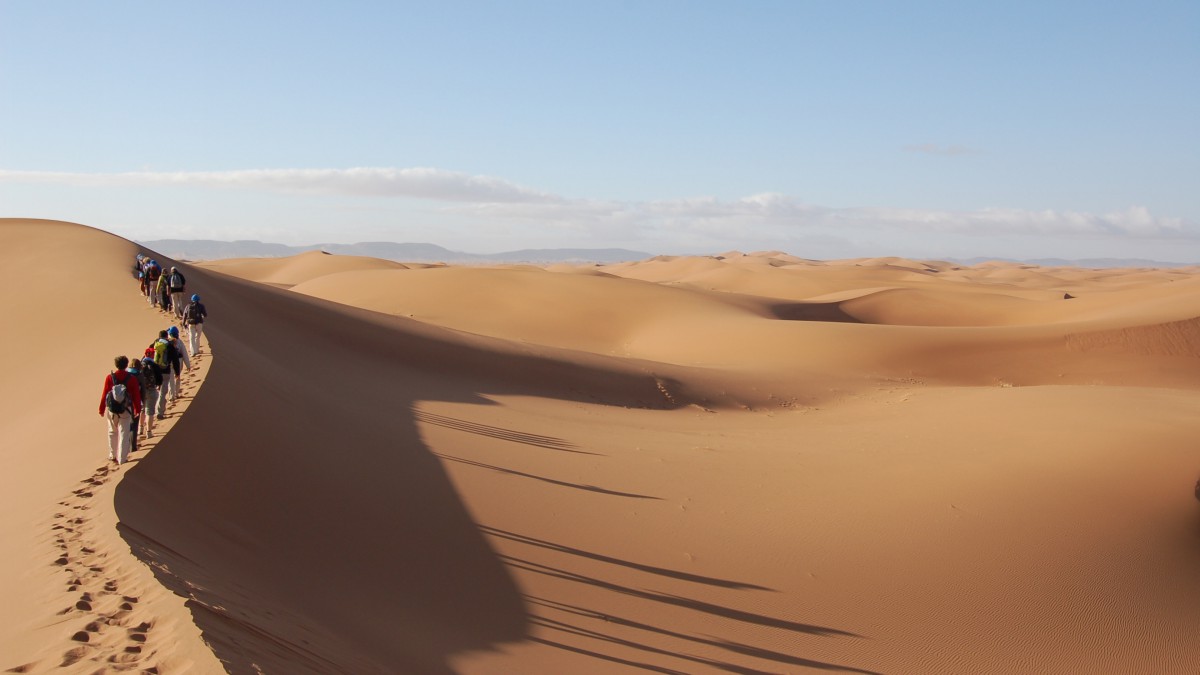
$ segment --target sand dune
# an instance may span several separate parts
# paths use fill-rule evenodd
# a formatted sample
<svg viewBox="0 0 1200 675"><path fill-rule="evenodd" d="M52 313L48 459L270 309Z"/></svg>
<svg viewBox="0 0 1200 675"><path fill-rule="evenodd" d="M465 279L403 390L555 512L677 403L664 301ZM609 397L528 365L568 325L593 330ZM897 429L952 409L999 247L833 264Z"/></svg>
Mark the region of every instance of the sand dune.
<svg viewBox="0 0 1200 675"><path fill-rule="evenodd" d="M331 261L326 275L310 267L310 280L291 288L295 292L478 335L533 345L559 347L658 363L659 370L676 366L723 370L736 381L746 372L779 373L780 368L837 380L879 376L916 378L950 384L1054 384L1110 382L1175 385L1193 376L1197 365L1189 357L1172 367L1141 368L1133 364L1145 355L1176 356L1139 343L1159 343L1154 327L1200 315L1200 293L1193 292L1198 279L1167 274L1163 279L1129 282L1111 274L1070 298L1045 286L1064 287L1086 272L1067 270L1041 276L1027 288L1009 283L966 283L960 278L912 281L911 269L937 267L893 258L849 264L770 267L761 272L744 272L744 255L738 258L663 258L565 273L533 268L364 269L352 273ZM1137 328L1137 333L1114 344L1124 345L1128 362L1117 364L1111 347L1100 364L1085 346L1096 343L1078 336ZM820 396L825 384L782 374L771 382L772 395L811 400ZM710 399L709 377L684 377L697 398ZM668 268L683 276L679 282L662 281ZM214 262L214 270L238 273ZM782 299L819 293L794 302Z"/></svg>
<svg viewBox="0 0 1200 675"><path fill-rule="evenodd" d="M970 267L893 258L823 263L772 252L583 267L430 268L314 254L279 260L214 262L185 269L211 310L212 355L195 396L168 435L120 476L105 479L91 502L64 500L102 459L102 431L91 413L110 352L158 326L127 276L134 245L81 226L46 222L0 221L6 279L3 310L32 320L16 329L6 365L13 382L50 376L69 385L66 406L40 403L5 423L6 459L23 470L6 478L3 667L42 673L57 666L82 615L54 613L75 599L53 561L55 513L82 505L104 566L122 568L121 586L139 587L136 611L153 630L103 627L97 633L124 657L119 636L143 635L141 662L167 672L302 673L491 672L1196 672L1200 660L1193 638L1200 591L1200 510L1190 492L1197 473L1200 310L1196 270L1095 271L993 264ZM79 322L102 330L50 365L26 355ZM73 298L68 312L21 286ZM67 668L93 673L99 645ZM66 268L88 277L82 286L57 271Z"/></svg>
<svg viewBox="0 0 1200 675"><path fill-rule="evenodd" d="M220 268L239 277L286 288L317 277L344 271L357 271L367 269L408 269L405 265L396 262L358 256L331 255L322 251L312 251L284 258L255 258L227 259L219 262ZM211 266L211 263L198 263L200 267Z"/></svg>
<svg viewBox="0 0 1200 675"><path fill-rule="evenodd" d="M207 673L220 666L203 644L181 599L162 589L148 569L135 560L117 533L112 499L114 480L102 473L107 452L106 425L96 412L103 380L117 354L137 354L166 326L162 316L147 306L130 274L136 247L131 243L89 228L65 223L0 219L0 307L7 318L2 359L6 386L5 405L12 412L4 422L1 449L5 466L0 514L0 598L0 669L29 667L24 672L60 671L92 673L112 656L120 666L153 665L175 673L192 665ZM87 644L70 639L81 630L92 636ZM118 608L127 596L136 604L128 613ZM75 606L82 601L93 606L87 611Z"/></svg>

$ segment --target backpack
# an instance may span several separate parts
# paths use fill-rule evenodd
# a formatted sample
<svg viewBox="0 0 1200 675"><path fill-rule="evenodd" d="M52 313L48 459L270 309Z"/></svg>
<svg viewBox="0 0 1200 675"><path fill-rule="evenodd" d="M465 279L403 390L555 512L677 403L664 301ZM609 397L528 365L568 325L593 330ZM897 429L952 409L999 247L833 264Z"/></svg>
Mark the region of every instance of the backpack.
<svg viewBox="0 0 1200 675"><path fill-rule="evenodd" d="M126 384L130 375L128 372L123 382L118 383L115 376L115 371L110 376L114 384L106 396L106 407L109 412L116 415L121 415L131 409L131 403Z"/></svg>
<svg viewBox="0 0 1200 675"><path fill-rule="evenodd" d="M170 347L169 342L160 338L154 342L153 346L154 350L153 362L161 369L166 369L169 365L169 355L168 348Z"/></svg>
<svg viewBox="0 0 1200 675"><path fill-rule="evenodd" d="M136 371L126 370L135 376L138 382L140 390L144 394L151 388L155 387L152 376L145 368L140 361L135 361L130 363L130 368L136 368Z"/></svg>
<svg viewBox="0 0 1200 675"><path fill-rule="evenodd" d="M162 385L162 372L154 361L152 357L147 357L142 359L141 364L141 371L146 377L148 388L154 389Z"/></svg>
<svg viewBox="0 0 1200 675"><path fill-rule="evenodd" d="M185 308L185 323L190 324L195 324L200 323L200 308L199 303L193 302Z"/></svg>
<svg viewBox="0 0 1200 675"><path fill-rule="evenodd" d="M171 274L169 278L169 286L173 291L182 290L185 284L185 280L182 274L176 271Z"/></svg>
<svg viewBox="0 0 1200 675"><path fill-rule="evenodd" d="M153 281L158 279L161 273L161 269L158 265L154 264L149 264L146 269L146 274L147 278Z"/></svg>

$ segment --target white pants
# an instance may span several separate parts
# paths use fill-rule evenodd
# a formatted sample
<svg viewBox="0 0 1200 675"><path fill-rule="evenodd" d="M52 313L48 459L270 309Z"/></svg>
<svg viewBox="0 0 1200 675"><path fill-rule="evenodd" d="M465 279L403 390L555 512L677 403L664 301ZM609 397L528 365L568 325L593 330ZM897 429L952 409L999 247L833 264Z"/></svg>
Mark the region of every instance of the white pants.
<svg viewBox="0 0 1200 675"><path fill-rule="evenodd" d="M132 441L132 413L128 411L119 415L108 412L106 416L108 423L108 434L110 449L109 456L121 464L127 461Z"/></svg>
<svg viewBox="0 0 1200 675"><path fill-rule="evenodd" d="M184 291L171 291L170 295L172 306L172 310L177 318L182 319L183 317L183 311L185 307L183 300Z"/></svg>
<svg viewBox="0 0 1200 675"><path fill-rule="evenodd" d="M203 331L203 323L192 324L187 327L189 332L190 352L193 355L199 353L200 342Z"/></svg>

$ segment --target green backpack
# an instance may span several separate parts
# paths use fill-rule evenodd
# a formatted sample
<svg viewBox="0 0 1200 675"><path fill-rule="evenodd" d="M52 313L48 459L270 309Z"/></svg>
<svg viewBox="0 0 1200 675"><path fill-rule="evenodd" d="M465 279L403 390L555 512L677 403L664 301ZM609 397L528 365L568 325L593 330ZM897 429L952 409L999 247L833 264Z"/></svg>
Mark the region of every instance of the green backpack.
<svg viewBox="0 0 1200 675"><path fill-rule="evenodd" d="M155 364L164 369L169 366L169 357L168 353L169 343L165 340L160 338L154 342L154 360Z"/></svg>

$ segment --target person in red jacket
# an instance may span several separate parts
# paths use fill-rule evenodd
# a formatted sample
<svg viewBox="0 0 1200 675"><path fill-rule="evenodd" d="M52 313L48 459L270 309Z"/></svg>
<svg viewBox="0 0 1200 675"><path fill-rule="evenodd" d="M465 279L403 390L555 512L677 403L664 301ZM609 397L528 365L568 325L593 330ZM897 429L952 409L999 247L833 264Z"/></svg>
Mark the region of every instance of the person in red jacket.
<svg viewBox="0 0 1200 675"><path fill-rule="evenodd" d="M129 362L127 357L119 356L114 359L115 370L106 376L98 413L108 419L109 459L116 462L118 467L128 459L132 441L132 422L141 412L142 405L140 388L136 376L126 371Z"/></svg>

